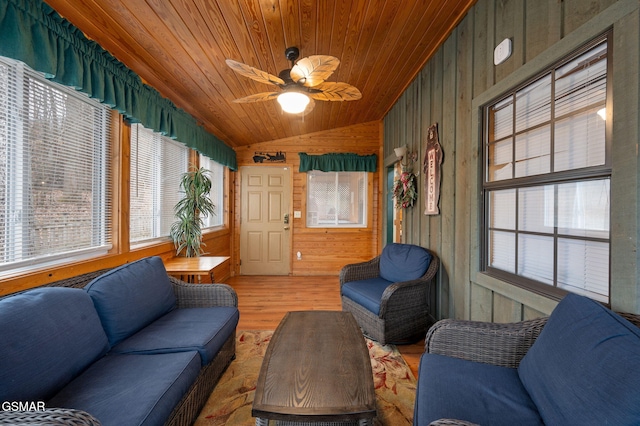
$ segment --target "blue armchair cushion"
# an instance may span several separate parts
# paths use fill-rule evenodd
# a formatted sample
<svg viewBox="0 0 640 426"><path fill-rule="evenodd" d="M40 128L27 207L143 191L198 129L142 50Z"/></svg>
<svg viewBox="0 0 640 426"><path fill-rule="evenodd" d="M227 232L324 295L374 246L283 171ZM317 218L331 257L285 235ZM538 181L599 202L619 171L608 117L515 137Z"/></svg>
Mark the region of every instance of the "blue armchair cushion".
<svg viewBox="0 0 640 426"><path fill-rule="evenodd" d="M626 320L600 304L586 297L569 294L554 309L540 335L522 360L518 369L521 380L537 406L544 407L541 414L546 424L608 424L623 425L640 424L640 356L640 330Z"/></svg>
<svg viewBox="0 0 640 426"><path fill-rule="evenodd" d="M0 401L41 401L50 398L60 389L96 360L104 355L109 349L108 341L90 297L81 289L52 287L33 290L0 299L0 391Z"/></svg>
<svg viewBox="0 0 640 426"><path fill-rule="evenodd" d="M431 261L431 255L427 250L419 246L408 244L393 243L386 245L380 256L380 277L393 283L413 280L421 278L427 270Z"/></svg>
<svg viewBox="0 0 640 426"><path fill-rule="evenodd" d="M151 355L133 355L111 354L103 357L46 403L46 406L80 409L90 413L100 421L103 426L144 425L161 425L165 423L173 409L183 397L199 373L201 362L197 351Z"/></svg>
<svg viewBox="0 0 640 426"><path fill-rule="evenodd" d="M414 425L426 425L441 418L464 420L483 425L500 426L524 426L544 424L535 406L520 381L517 369L503 367L459 359L436 354L426 353L421 356L414 414Z"/></svg>
<svg viewBox="0 0 640 426"><path fill-rule="evenodd" d="M111 352L122 353L150 354L189 351L198 351L201 357L202 366L211 362L230 335L234 334L239 318L238 308L232 307L213 307L211 308L187 308L174 310L158 319L132 336L126 339L113 348Z"/></svg>
<svg viewBox="0 0 640 426"><path fill-rule="evenodd" d="M379 315L382 296L386 288L394 283L382 278L373 278L369 279L355 281L344 283L341 289L342 295L350 299L375 314Z"/></svg>
<svg viewBox="0 0 640 426"><path fill-rule="evenodd" d="M156 319L174 309L176 302L175 295L162 261L159 257L150 257L133 262L114 269L98 277L88 284L85 288L92 299L108 338L111 347L149 324Z"/></svg>

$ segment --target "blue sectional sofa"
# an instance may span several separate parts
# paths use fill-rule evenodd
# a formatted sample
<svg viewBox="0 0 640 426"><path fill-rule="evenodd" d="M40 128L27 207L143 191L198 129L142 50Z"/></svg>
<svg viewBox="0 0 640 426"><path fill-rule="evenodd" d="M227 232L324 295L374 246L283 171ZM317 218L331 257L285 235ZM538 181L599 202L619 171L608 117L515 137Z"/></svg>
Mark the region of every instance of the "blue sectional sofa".
<svg viewBox="0 0 640 426"><path fill-rule="evenodd" d="M616 314L602 305L585 297L571 294L564 297L549 317L512 324L501 324L454 320L440 320L428 332L420 364L414 418L415 425L554 425L640 425L640 315Z"/></svg>
<svg viewBox="0 0 640 426"><path fill-rule="evenodd" d="M232 288L223 284L191 285L169 277L160 258L152 257L130 263L98 275L87 284L81 278L73 281L72 287L41 287L0 298L0 401L27 401L44 404L47 409L64 408L84 411L103 425L131 425L192 424L222 373L235 355L235 334L239 316L236 294ZM16 413L0 411L0 423ZM84 283L84 288L72 288ZM28 418L29 413L20 413Z"/></svg>

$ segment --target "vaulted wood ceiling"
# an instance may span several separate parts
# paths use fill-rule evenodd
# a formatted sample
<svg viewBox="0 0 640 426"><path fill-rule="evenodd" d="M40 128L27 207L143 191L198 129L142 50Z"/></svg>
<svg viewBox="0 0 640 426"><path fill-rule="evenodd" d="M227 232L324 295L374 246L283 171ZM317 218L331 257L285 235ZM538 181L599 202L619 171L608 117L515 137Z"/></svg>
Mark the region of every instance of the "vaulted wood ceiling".
<svg viewBox="0 0 640 426"><path fill-rule="evenodd" d="M382 119L416 75L476 0L45 0L48 4L135 72L147 83L192 115L207 129L232 147L241 146ZM316 102L315 108L303 118L283 113L275 100L248 104L233 103L234 99L260 92L271 91L278 87L256 82L233 72L224 61L229 58L276 75L291 66L283 53L289 46L298 46L301 58L312 55L332 55L342 61L328 81L345 82L357 87L363 93L360 100L345 102Z"/></svg>

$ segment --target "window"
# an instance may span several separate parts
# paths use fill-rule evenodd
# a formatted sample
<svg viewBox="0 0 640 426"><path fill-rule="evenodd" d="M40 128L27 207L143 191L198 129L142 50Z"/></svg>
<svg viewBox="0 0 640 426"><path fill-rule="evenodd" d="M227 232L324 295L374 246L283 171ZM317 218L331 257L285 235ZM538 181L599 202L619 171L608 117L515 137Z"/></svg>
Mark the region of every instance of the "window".
<svg viewBox="0 0 640 426"><path fill-rule="evenodd" d="M310 171L307 174L307 227L366 227L367 201L366 197L367 183L367 172L332 172Z"/></svg>
<svg viewBox="0 0 640 426"><path fill-rule="evenodd" d="M171 225L175 220L174 207L181 197L179 190L181 176L188 170L189 150L186 146L136 124L132 126L131 133L130 230L130 242L136 242L168 236Z"/></svg>
<svg viewBox="0 0 640 426"><path fill-rule="evenodd" d="M485 209L484 218L484 267L487 272L542 293L557 296L568 290L605 302L609 299L610 193L611 172L606 109L609 98L607 82L610 49L605 35L539 77L484 108L485 135L484 140L485 169L483 187Z"/></svg>
<svg viewBox="0 0 640 426"><path fill-rule="evenodd" d="M204 218L204 226L209 227L220 226L224 224L224 166L201 154L199 156L200 166L210 171L209 175L212 181L212 186L210 194L210 198L215 207L215 215L210 215Z"/></svg>
<svg viewBox="0 0 640 426"><path fill-rule="evenodd" d="M110 109L74 90L51 82L21 63L5 58L0 59L0 271L49 262L60 262L76 256L88 256L106 252L111 246L111 180L109 147L111 140Z"/></svg>

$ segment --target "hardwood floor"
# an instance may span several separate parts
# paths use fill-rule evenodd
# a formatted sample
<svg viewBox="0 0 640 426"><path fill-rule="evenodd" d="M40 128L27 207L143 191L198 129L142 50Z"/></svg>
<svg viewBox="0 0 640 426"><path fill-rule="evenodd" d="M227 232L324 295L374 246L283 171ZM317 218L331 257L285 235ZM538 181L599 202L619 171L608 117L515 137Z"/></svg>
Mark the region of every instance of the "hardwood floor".
<svg viewBox="0 0 640 426"><path fill-rule="evenodd" d="M240 315L238 330L274 330L287 311L314 310L341 310L338 276L291 277L287 276L234 276L225 282L235 289L238 295ZM398 345L398 349L416 377L420 356L423 352L424 340L415 344L409 345Z"/></svg>

